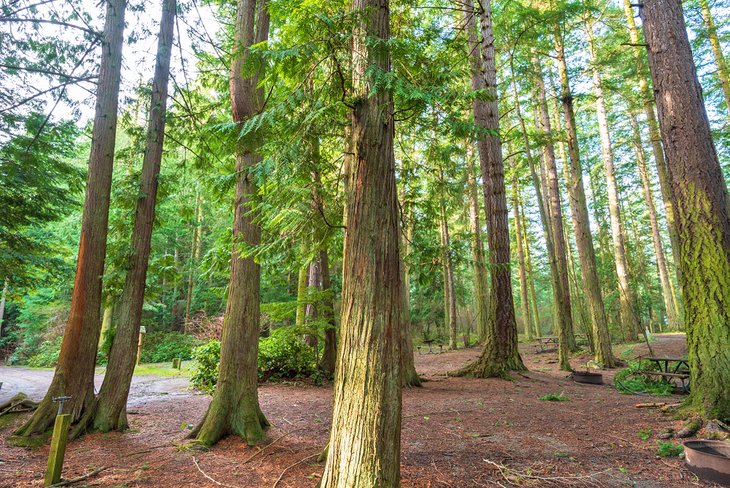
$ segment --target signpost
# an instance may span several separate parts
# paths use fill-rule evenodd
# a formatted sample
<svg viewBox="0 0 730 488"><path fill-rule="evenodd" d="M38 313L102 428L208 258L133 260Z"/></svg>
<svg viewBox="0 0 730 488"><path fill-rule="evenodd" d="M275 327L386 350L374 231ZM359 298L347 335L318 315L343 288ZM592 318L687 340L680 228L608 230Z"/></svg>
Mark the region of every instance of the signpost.
<svg viewBox="0 0 730 488"><path fill-rule="evenodd" d="M137 356L137 360L136 364L138 365L141 364L141 355L143 340L143 336L146 332L146 327L141 325L140 329L138 343Z"/></svg>
<svg viewBox="0 0 730 488"><path fill-rule="evenodd" d="M52 438L47 469L43 485L47 487L60 482L68 435L68 430L71 420L71 414L63 414L63 404L72 398L69 396L60 396L52 399L54 403L59 403L57 418L56 416Z"/></svg>

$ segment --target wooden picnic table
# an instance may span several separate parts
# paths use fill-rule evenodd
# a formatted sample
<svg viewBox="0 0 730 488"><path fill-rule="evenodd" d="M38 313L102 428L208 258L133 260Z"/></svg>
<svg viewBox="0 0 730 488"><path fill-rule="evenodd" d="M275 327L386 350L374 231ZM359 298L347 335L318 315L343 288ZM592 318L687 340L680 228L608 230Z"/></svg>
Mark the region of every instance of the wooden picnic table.
<svg viewBox="0 0 730 488"><path fill-rule="evenodd" d="M660 377L665 381L672 383L675 380L679 381L681 389L689 392L690 367L687 359L675 357L645 357L644 360L649 361L657 365L658 371L650 371L646 370L638 372L648 375Z"/></svg>
<svg viewBox="0 0 730 488"><path fill-rule="evenodd" d="M433 339L426 339L422 342L428 346L428 350L427 353L434 353L432 350L432 344L437 341ZM443 352L443 344L439 344L440 348L440 352ZM419 355L420 353L420 347L419 345L418 349Z"/></svg>
<svg viewBox="0 0 730 488"><path fill-rule="evenodd" d="M559 337L555 336L542 336L537 339L536 349L538 349L542 352L546 351L549 346L553 345L557 348L559 344Z"/></svg>

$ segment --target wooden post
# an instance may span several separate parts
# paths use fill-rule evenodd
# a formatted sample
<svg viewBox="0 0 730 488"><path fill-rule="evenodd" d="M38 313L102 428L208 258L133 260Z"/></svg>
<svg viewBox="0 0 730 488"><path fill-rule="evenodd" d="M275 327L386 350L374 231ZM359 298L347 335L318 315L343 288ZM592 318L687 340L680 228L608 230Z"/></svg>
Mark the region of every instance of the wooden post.
<svg viewBox="0 0 730 488"><path fill-rule="evenodd" d="M172 364L172 368L175 369L181 369L181 358L174 358Z"/></svg>
<svg viewBox="0 0 730 488"><path fill-rule="evenodd" d="M143 336L146 332L146 329L143 325L140 329L138 340L137 357L136 365L140 365L141 363L141 356L143 341Z"/></svg>
<svg viewBox="0 0 730 488"><path fill-rule="evenodd" d="M44 481L44 486L48 487L60 481L67 441L68 434L68 430L71 420L71 414L61 414L56 417L49 456L47 469Z"/></svg>

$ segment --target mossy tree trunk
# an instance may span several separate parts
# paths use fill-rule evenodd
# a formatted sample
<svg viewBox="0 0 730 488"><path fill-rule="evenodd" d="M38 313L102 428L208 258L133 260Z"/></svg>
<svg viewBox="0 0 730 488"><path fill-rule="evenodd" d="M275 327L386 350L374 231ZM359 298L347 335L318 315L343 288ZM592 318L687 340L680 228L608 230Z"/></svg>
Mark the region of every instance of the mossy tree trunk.
<svg viewBox="0 0 730 488"><path fill-rule="evenodd" d="M94 405L94 370L101 325L102 287L106 249L111 185L114 155L125 14L126 0L107 0L105 26L101 41L102 47L92 139L76 272L72 297L70 314L66 327L54 376L45 396L32 416L15 434L23 436L44 433L53 423L58 409L52 402L53 397L67 395L72 397L65 407L65 412L72 414L71 423L77 422L85 412Z"/></svg>
<svg viewBox="0 0 730 488"><path fill-rule="evenodd" d="M686 404L708 418L730 419L730 210L728 206L728 192L715 148L685 26L681 0L644 0L641 15L665 152L668 175L675 207L680 243L681 284L685 303L685 318L692 389Z"/></svg>
<svg viewBox="0 0 730 488"><path fill-rule="evenodd" d="M504 177L504 163L502 159L497 96L496 64L490 0L482 1L479 12L481 39L476 49L469 49L473 56L479 56L478 60L472 63L472 89L485 91L488 96L476 98L474 102L474 120L479 132L477 144L484 187L485 213L487 221L491 283L490 289L489 328L483 351L478 359L461 370L461 374L483 377L507 377L510 370L521 370L525 369L517 348L518 340L511 277L509 224Z"/></svg>
<svg viewBox="0 0 730 488"><path fill-rule="evenodd" d="M354 0L352 8L361 22L355 29L352 46L353 82L350 150L346 206L340 341L335 379L333 417L326 462L321 482L321 487L340 488L396 487L400 485L401 363L401 341L404 324L402 311L403 299L399 246L400 234L393 144L394 128L392 92L374 79L374 71L390 73L390 55L387 47L390 36L389 0Z"/></svg>
<svg viewBox="0 0 730 488"><path fill-rule="evenodd" d="M242 246L255 246L259 244L261 231L252 214L249 200L256 191L256 183L252 169L261 162L261 156L257 151L261 135L254 133L243 136L236 149L236 174L233 235L234 240L228 296L223 327L218 383L213 398L203 419L190 435L203 445L212 445L227 434L238 435L251 444L263 440L268 423L259 406L257 391L257 363L260 313L260 267ZM242 128L245 121L259 111L263 103L263 93L258 84L258 73L246 77L244 68L252 45L267 41L269 25L268 2L264 0L238 0L236 14L233 56L230 74L230 92L233 120Z"/></svg>
<svg viewBox="0 0 730 488"><path fill-rule="evenodd" d="M150 251L159 176L163 149L168 85L176 9L176 0L165 0L162 11L146 138L146 143L139 183L138 199L133 224L131 248L132 252L123 289L117 307L118 319L105 376L97 399L96 408L88 410L82 422L74 429L73 436L78 435L89 426L100 431L122 430L127 428L126 405L135 366L147 271Z"/></svg>

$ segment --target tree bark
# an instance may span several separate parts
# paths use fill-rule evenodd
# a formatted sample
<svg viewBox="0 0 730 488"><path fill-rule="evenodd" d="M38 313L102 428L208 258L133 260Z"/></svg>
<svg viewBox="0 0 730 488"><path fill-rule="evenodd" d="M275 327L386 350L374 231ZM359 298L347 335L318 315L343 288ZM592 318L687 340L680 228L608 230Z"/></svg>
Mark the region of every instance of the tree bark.
<svg viewBox="0 0 730 488"><path fill-rule="evenodd" d="M633 132L633 139L637 161L637 168L641 179L644 196L650 223L659 279L661 287L663 300L669 328L675 331L679 329L679 324L676 305L670 283L668 268L664 252L662 240L653 197L650 180L644 155L643 143L641 138L641 134L635 114L631 114L631 120Z"/></svg>
<svg viewBox="0 0 730 488"><path fill-rule="evenodd" d="M449 347L453 350L457 350L458 331L456 317L456 300L454 288L454 276L451 258L451 245L446 208L444 201L445 196L442 191L441 198L440 214L441 256L443 273L444 293L444 315L445 327L449 334ZM443 171L440 170L441 184L443 188L444 182Z"/></svg>
<svg viewBox="0 0 730 488"><path fill-rule="evenodd" d="M320 249L318 257L318 261L320 274L320 290L326 294L321 307L320 314L325 320L327 324L324 333L324 344L322 357L320 358L319 367L326 373L331 376L335 373L336 353L336 325L334 315L334 298L331 294L330 276L328 254L326 249Z"/></svg>
<svg viewBox="0 0 730 488"><path fill-rule="evenodd" d="M587 204L584 189L572 95L570 88L561 27L556 24L554 34L561 89L560 97L562 104L568 148L568 160L563 163L569 166L569 179L566 183L568 191L576 243L579 255L582 280L590 310L596 361L607 367L615 367L616 361L611 350L609 330L597 271L595 253L589 225Z"/></svg>
<svg viewBox="0 0 730 488"><path fill-rule="evenodd" d="M536 294L530 246L529 234L527 230L525 213L524 212L524 202L520 201L520 205L522 222L521 221L522 230L522 234L524 237L524 244L526 263L526 268L528 279L532 308L533 329L535 337L541 337L540 326L540 322L537 298Z"/></svg>
<svg viewBox="0 0 730 488"><path fill-rule="evenodd" d="M476 177L472 152L472 145L469 144L467 150L467 182L468 190L472 257L474 272L474 293L477 327L477 333L480 343L483 343L487 336L489 315L488 304L489 304L488 273L485 260L485 255L479 213L480 207L479 203Z"/></svg>
<svg viewBox="0 0 730 488"><path fill-rule="evenodd" d="M227 434L238 435L249 443L256 443L265 437L264 429L269 425L259 406L257 391L257 363L260 313L260 266L240 245L259 246L261 230L251 211L250 196L256 193L256 184L253 170L261 161L259 150L261 135L255 132L242 138L236 148L236 177L234 211L233 244L230 281L221 342L220 371L216 390L204 418L190 435L203 445L212 445ZM258 85L259 73L245 76L245 66L249 56L251 46L268 40L269 23L268 4L266 0L238 0L236 14L233 57L230 74L230 93L233 120L239 128L263 107L263 91Z"/></svg>
<svg viewBox="0 0 730 488"><path fill-rule="evenodd" d="M71 310L64 334L57 367L49 389L33 415L15 434L23 436L43 433L53 424L57 411L52 399L58 396L67 395L72 397L65 405L65 411L71 414L72 424L80 419L85 410L94 405L94 370L101 323L102 281L105 260L111 185L114 154L124 26L126 0L107 0L105 25L102 40L102 47L92 139L75 281L71 302Z"/></svg>
<svg viewBox="0 0 730 488"><path fill-rule="evenodd" d="M517 349L517 331L511 277L509 224L504 177L504 164L502 159L497 96L496 64L490 0L483 0L479 12L482 39L478 46L473 46L470 50L472 57L472 89L485 91L486 96L474 99L474 121L479 133L477 144L484 187L485 213L487 221L491 281L488 336L481 354L477 360L464 368L458 373L480 377L507 377L510 370L525 370L524 365Z"/></svg>
<svg viewBox="0 0 730 488"><path fill-rule="evenodd" d="M679 255L679 238L676 227L674 204L670 192L670 188L667 173L664 150L654 107L654 96L647 79L649 76L648 69L644 52L639 50L642 45L638 29L635 23L631 0L624 0L623 4L629 32L630 42L637 47L634 51L634 58L639 76L638 83L644 111L646 117L653 154L657 171L671 245L671 252L678 279L680 274Z"/></svg>
<svg viewBox="0 0 730 488"><path fill-rule="evenodd" d="M532 341L532 333L531 329L533 320L530 307L526 265L520 212L520 197L519 182L517 177L515 165L513 163L512 170L513 174L512 183L513 210L515 235L517 247L518 263L518 270L520 289L520 301L524 330L527 341Z"/></svg>
<svg viewBox="0 0 730 488"><path fill-rule="evenodd" d="M403 318L404 323L401 336L401 366L403 382L403 386L408 387L417 387L422 386L420 378L415 368L412 335L412 327L410 309L410 290L409 267L407 261L409 255L413 229L411 217L411 205L406 196L406 190L408 169L404 160L402 169L403 179L402 186L401 207L403 210L403 219L402 228L405 229L402 241L400 265L402 270L403 296Z"/></svg>
<svg viewBox="0 0 730 488"><path fill-rule="evenodd" d="M403 301L399 246L399 217L395 176L393 100L390 89L376 83L372 71L390 73L390 55L387 47L390 37L388 0L353 0L353 10L360 20L355 29L352 43L353 81L348 195L343 266L341 333L335 377L333 417L327 458L321 482L321 487L334 488L357 487L396 487L400 485L401 363L401 340L404 324L402 311Z"/></svg>
<svg viewBox="0 0 730 488"><path fill-rule="evenodd" d="M596 103L596 109L601 147L601 154L605 173L608 197L610 224L619 291L620 310L621 322L625 340L634 342L642 329L636 311L636 300L629 279L628 262L626 252L625 236L619 203L620 196L615 173L614 161L611 137L608 125L608 118L602 83L602 78L599 71L592 26L586 27Z"/></svg>
<svg viewBox="0 0 730 488"><path fill-rule="evenodd" d="M718 37L716 25L712 15L708 0L698 0L703 20L717 68L717 73L726 104L726 115L730 121L730 73L727 61L724 54Z"/></svg>
<svg viewBox="0 0 730 488"><path fill-rule="evenodd" d="M192 237L190 257L190 264L188 274L188 278L186 299L185 320L185 327L186 331L191 318L191 311L193 296L193 292L195 281L195 272L197 262L200 258L201 247L202 201L199 189L196 190L195 211L195 224Z"/></svg>
<svg viewBox="0 0 730 488"><path fill-rule="evenodd" d="M686 405L708 418L730 418L730 274L730 210L728 206L728 192L714 145L684 22L681 0L645 0L640 11L647 45L648 56L666 157L668 175L675 207L680 244L681 283L685 304L685 317L692 389Z"/></svg>
<svg viewBox="0 0 730 488"><path fill-rule="evenodd" d="M9 282L7 278L5 278L1 297L0 298L0 338L2 337L3 327L3 323L5 311L6 301L8 289Z"/></svg>

